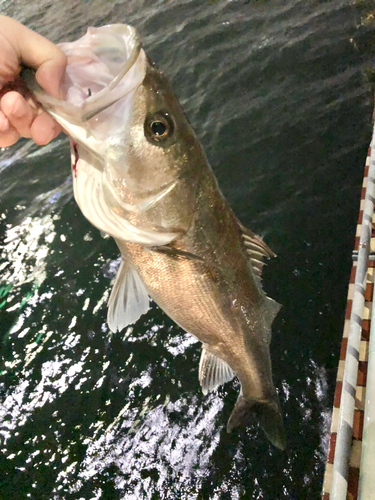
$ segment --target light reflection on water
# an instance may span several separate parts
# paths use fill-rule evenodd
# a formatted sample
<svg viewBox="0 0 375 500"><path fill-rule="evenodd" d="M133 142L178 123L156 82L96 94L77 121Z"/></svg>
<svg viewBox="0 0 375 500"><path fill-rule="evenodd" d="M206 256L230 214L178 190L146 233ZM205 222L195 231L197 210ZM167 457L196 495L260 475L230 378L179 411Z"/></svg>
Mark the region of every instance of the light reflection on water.
<svg viewBox="0 0 375 500"><path fill-rule="evenodd" d="M24 446L34 449L23 462L39 468L42 463L55 467L60 455L61 464L68 464L57 474L54 492L79 492L85 483L108 468L114 466L122 473L114 480L117 490L126 490L127 476L131 476L135 485L133 493L127 494L127 498L140 498L153 490L151 479L142 480L144 470L158 475L157 488L167 488L166 481L177 479L188 487L195 488L199 486L199 477L205 477L212 453L218 443L221 427L216 427L216 418L223 406L222 399L213 393L202 407L195 396L182 397L172 402L168 396L146 397L140 406L133 406L136 394L150 386L152 379L152 369L150 365L128 383L126 403L110 423L94 419L90 425L92 436L80 435L79 439L86 448L84 457L80 463L68 460L69 449L60 444L60 436L66 424L57 417L58 411L53 413L57 426L53 432L55 447L44 447L45 435L26 440ZM18 384L12 391L5 391L0 411L0 430L2 451L11 462L24 454L21 449L17 455L9 452L12 442L33 419L38 410L47 411L68 390L89 395L91 391L100 390L106 378L110 362L104 358L96 380L87 364L93 348L89 346L82 350L80 359L71 355L81 342L81 334L77 332L77 314L72 317L64 332L48 329L47 324L42 325L37 338L30 338L30 326L25 326L35 310L42 311L59 298L60 291L49 287L47 291L40 291L49 273L49 261L54 252L51 248L56 238L55 223L61 218L58 213L24 218L21 223L7 229L1 256L4 260L2 279L14 285L8 296L9 305L7 312L19 312L18 318L6 335L11 339L26 339L24 354L14 353L13 360L4 363L6 371L18 371ZM198 341L190 335L179 333L169 337L163 348L174 357L183 355L185 350ZM134 334L134 327L129 327L122 337L130 344L148 341L151 347L158 347L154 336L166 325L154 323L142 335ZM81 310L94 314L105 307L108 294L108 288L94 306L90 308L90 298L86 296ZM34 285L33 293L22 306L20 287L26 284ZM101 266L104 275L112 277L118 264L118 259ZM186 420L186 427L172 421L169 416L183 413ZM53 356L46 355L59 335L59 348ZM78 287L75 297L85 296L85 289ZM159 358L160 368L168 362ZM55 275L65 275L64 269L60 269ZM196 470L200 473L192 478L192 470ZM172 382L181 387L181 380ZM172 476L168 475L169 466L173 471ZM33 372L38 365L37 378ZM107 399L105 404L110 406L111 400ZM130 353L128 364L133 359ZM119 377L119 384L125 379ZM41 321L46 316L42 312ZM21 472L25 467L17 467Z"/></svg>
<svg viewBox="0 0 375 500"><path fill-rule="evenodd" d="M2 268L2 279L13 284L13 286L19 286L26 283L35 283L38 287L45 279L46 258L49 252L49 246L53 241L56 235L54 228L53 216L50 214L40 218L38 217L34 218L28 217L18 226L11 227L7 231L3 247L0 256L4 261Z"/></svg>
<svg viewBox="0 0 375 500"><path fill-rule="evenodd" d="M78 476L84 482L111 466L116 466L124 477L117 476L116 487L121 491L127 491L127 478L131 476L135 491L127 493L127 498L136 499L150 496L156 487L158 491L165 491L172 480L183 484L185 488L199 488L199 484L205 476L210 465L210 458L219 440L220 430L215 423L217 415L222 409L224 403L216 396L212 394L204 407L198 407L196 398L181 399L173 403L167 402L149 410L146 401L140 413L146 415L141 427L136 421L137 411L129 412L125 406L111 425L94 441L89 444L84 461L79 468ZM185 412L189 422L184 428L170 420L169 414ZM151 484L151 475L156 479L156 484ZM191 491L190 498L197 498L198 491L194 495ZM206 447L206 442L209 437L210 447ZM164 498L175 498L173 493ZM196 471L193 478L192 471ZM169 468L165 467L168 462Z"/></svg>

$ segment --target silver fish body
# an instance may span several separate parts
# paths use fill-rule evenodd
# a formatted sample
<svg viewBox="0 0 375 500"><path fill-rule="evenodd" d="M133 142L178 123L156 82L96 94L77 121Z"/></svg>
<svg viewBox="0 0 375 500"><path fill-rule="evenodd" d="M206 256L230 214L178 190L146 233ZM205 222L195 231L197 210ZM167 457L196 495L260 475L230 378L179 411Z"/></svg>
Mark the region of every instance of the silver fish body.
<svg viewBox="0 0 375 500"><path fill-rule="evenodd" d="M199 378L204 394L236 375L241 383L241 392L227 425L229 431L254 414L271 442L280 449L285 449L285 435L277 393L273 384L269 349L272 322L279 308L278 304L266 296L261 285L262 258L273 257L273 253L259 237L241 225L221 193L205 155L166 78L145 56L134 28L116 25L89 31L81 41L63 46L73 64L80 60L80 51L85 45L85 57L81 62L82 72L86 71L87 59L91 57L91 64L104 64L108 58L116 63L107 64L101 86L90 82L90 75L80 76L80 65L68 74L66 84L68 97L66 103L51 99L29 81L29 85L41 103L63 126L72 136L72 160L75 197L84 215L97 227L115 238L123 258L109 301L108 323L112 330L118 330L135 321L148 309L148 295L181 327L197 337L203 344L199 372ZM79 99L68 98L73 85L78 88ZM88 81L90 92L84 87Z"/></svg>

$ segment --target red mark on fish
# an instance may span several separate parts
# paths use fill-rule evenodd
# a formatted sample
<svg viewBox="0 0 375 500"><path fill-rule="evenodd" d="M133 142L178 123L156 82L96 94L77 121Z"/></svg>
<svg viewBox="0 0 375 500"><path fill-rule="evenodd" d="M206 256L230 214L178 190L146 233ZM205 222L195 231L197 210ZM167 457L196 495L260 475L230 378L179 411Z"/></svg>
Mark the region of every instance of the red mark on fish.
<svg viewBox="0 0 375 500"><path fill-rule="evenodd" d="M77 143L76 142L72 140L72 146L74 151L75 157L74 163L72 164L73 174L74 172L74 177L77 177L77 164L79 159L79 155L77 147Z"/></svg>

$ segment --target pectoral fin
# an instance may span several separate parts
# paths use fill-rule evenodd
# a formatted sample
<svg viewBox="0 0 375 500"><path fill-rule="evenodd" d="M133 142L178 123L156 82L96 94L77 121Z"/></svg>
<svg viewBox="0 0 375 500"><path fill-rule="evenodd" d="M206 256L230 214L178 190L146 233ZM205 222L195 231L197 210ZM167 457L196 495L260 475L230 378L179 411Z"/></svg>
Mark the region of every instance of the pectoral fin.
<svg viewBox="0 0 375 500"><path fill-rule="evenodd" d="M203 394L205 395L209 392L214 390L220 385L233 379L235 375L233 371L226 362L207 351L203 345L202 347L202 352L199 367L199 379L202 389Z"/></svg>
<svg viewBox="0 0 375 500"><path fill-rule="evenodd" d="M108 308L107 323L112 332L120 331L128 325L137 321L141 315L147 312L149 308L149 301L148 294L142 281L135 269L127 262L122 259L108 303Z"/></svg>

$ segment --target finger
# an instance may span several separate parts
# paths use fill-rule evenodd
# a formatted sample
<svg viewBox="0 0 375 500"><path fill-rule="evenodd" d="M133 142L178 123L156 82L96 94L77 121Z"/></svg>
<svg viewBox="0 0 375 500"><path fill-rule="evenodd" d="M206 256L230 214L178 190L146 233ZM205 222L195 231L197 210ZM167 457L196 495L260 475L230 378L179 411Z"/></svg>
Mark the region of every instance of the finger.
<svg viewBox="0 0 375 500"><path fill-rule="evenodd" d="M47 39L14 20L4 16L0 16L0 27L3 35L15 49L19 60L25 64L33 67L37 69L36 78L39 84L51 95L58 98L63 98L62 92L60 89L63 79L67 62L67 58L64 52L58 47Z"/></svg>
<svg viewBox="0 0 375 500"><path fill-rule="evenodd" d="M0 104L2 111L9 121L12 126L18 131L20 135L27 138L31 138L31 132L30 128L33 121L37 115L36 109L32 109L30 105L26 101L18 92L10 91L5 94L1 99Z"/></svg>
<svg viewBox="0 0 375 500"><path fill-rule="evenodd" d="M2 120L1 115L6 119L2 113L0 111L0 146L1 148L10 146L14 144L19 140L20 136L16 129L14 127L10 125L9 121L7 121L7 126L5 131L1 130L1 126Z"/></svg>
<svg viewBox="0 0 375 500"><path fill-rule="evenodd" d="M53 139L61 132L61 128L50 115L43 111L43 112L36 117L31 125L31 136L35 143L39 145L44 145L48 143Z"/></svg>

